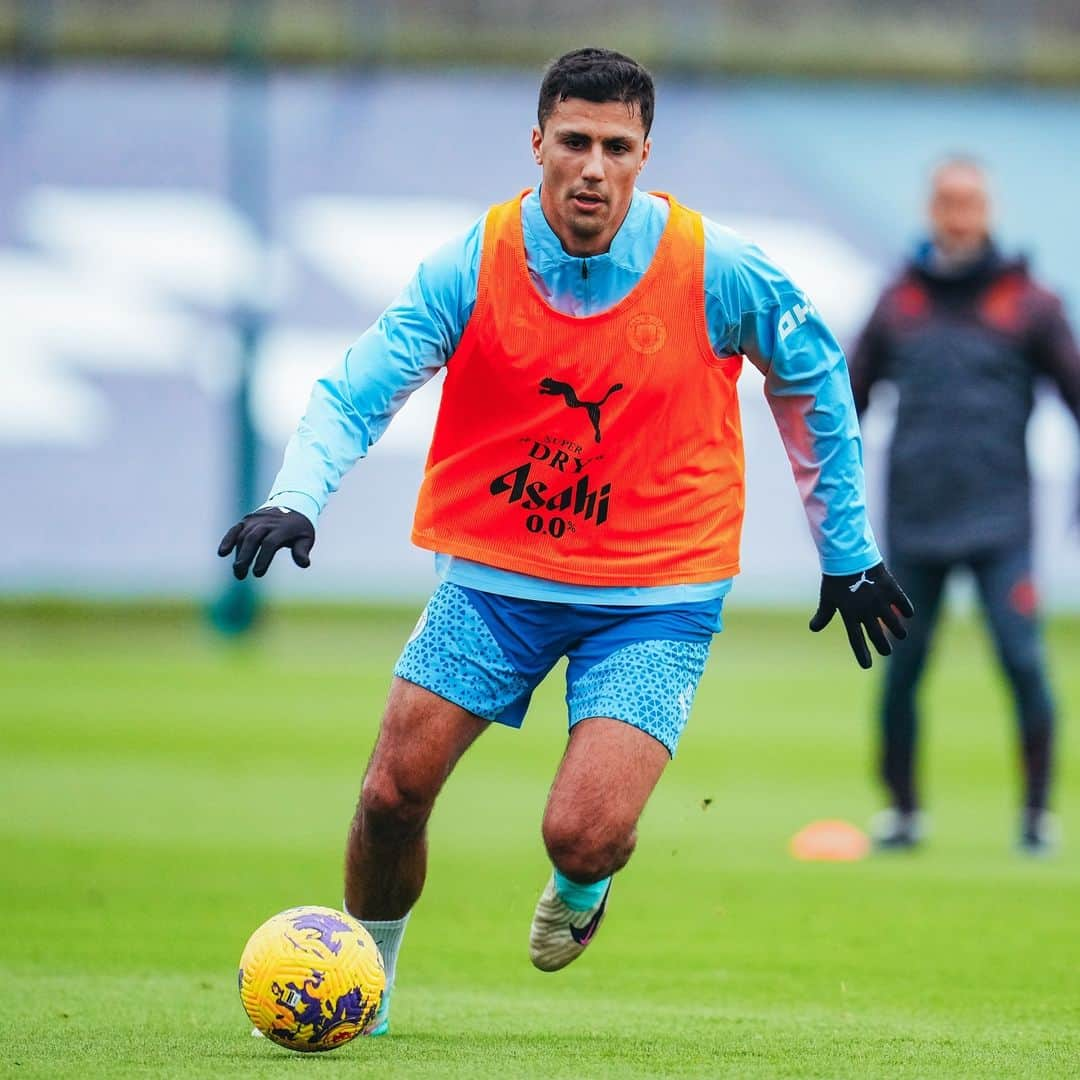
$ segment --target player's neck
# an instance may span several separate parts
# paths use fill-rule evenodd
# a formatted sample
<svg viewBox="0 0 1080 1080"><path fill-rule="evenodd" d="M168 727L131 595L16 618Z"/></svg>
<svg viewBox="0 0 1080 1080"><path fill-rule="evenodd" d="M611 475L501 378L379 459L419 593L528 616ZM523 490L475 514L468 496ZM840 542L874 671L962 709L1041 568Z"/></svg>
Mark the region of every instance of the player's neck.
<svg viewBox="0 0 1080 1080"><path fill-rule="evenodd" d="M594 236L583 236L575 232L566 225L552 207L547 205L544 189L540 190L540 207L547 224L568 256L581 259L594 257L608 252L615 237L623 225L632 203L628 203L623 213L611 227Z"/></svg>

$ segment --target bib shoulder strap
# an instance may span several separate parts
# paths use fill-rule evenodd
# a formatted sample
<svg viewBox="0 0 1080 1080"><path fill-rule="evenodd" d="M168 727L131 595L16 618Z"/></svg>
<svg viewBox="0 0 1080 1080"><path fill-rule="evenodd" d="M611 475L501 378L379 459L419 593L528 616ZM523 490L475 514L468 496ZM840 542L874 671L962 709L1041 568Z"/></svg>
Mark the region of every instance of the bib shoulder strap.
<svg viewBox="0 0 1080 1080"><path fill-rule="evenodd" d="M501 259L507 255L513 256L515 248L523 244L520 220L522 200L531 192L532 188L526 188L507 201L490 207L486 216L476 303L474 313L486 310L488 306L491 280Z"/></svg>
<svg viewBox="0 0 1080 1080"><path fill-rule="evenodd" d="M676 262L690 269L690 285L694 314L694 325L698 346L703 357L712 364L717 360L709 338L705 307L704 283L705 245L704 221L701 213L684 206L669 193L661 191L649 191L650 195L664 199L669 205L668 229L671 233L672 243L671 249Z"/></svg>

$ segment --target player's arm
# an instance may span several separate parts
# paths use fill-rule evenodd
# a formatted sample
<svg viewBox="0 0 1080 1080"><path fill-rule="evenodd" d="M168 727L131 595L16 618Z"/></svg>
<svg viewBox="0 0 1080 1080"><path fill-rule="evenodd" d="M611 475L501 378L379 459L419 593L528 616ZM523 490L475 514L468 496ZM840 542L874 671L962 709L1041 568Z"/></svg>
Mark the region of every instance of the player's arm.
<svg viewBox="0 0 1080 1080"><path fill-rule="evenodd" d="M1052 294L1040 289L1037 294L1039 309L1033 323L1033 334L1030 348L1034 365L1055 384L1080 429L1080 352L1059 299ZM1080 483L1077 484L1077 520L1080 521Z"/></svg>
<svg viewBox="0 0 1080 1080"><path fill-rule="evenodd" d="M465 236L445 245L422 263L408 285L373 326L354 343L336 365L315 383L305 412L289 442L266 504L229 529L217 550L223 558L235 551L234 574L243 579L252 565L255 577L265 574L276 551L288 546L298 567L309 565L317 518L349 469L370 450L410 395L436 374L456 349L475 303L484 222L482 218Z"/></svg>
<svg viewBox="0 0 1080 1080"><path fill-rule="evenodd" d="M859 335L851 352L848 365L853 398L857 414L861 417L868 405L871 391L874 385L884 377L887 353L887 338L885 328L885 314L886 296L882 296Z"/></svg>
<svg viewBox="0 0 1080 1080"><path fill-rule="evenodd" d="M759 249L708 222L706 253L706 309L713 344L719 353L743 352L763 374L766 399L783 440L822 566L821 601L809 627L818 632L840 611L854 654L863 668L872 666L863 632L882 656L892 652L885 628L898 638L906 635L901 616L912 616L912 606L885 567L873 535L866 508L861 439L844 353L808 298Z"/></svg>
<svg viewBox="0 0 1080 1080"><path fill-rule="evenodd" d="M1031 348L1034 365L1055 383L1065 403L1080 426L1080 351L1067 321L1060 301L1049 293L1043 293L1041 297L1041 310L1034 324Z"/></svg>

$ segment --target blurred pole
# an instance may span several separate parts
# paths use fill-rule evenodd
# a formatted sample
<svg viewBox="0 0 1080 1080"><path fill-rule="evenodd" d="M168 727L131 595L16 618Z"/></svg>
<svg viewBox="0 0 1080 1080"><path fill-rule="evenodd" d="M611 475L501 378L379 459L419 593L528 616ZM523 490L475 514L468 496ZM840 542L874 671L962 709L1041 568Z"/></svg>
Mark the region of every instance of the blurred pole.
<svg viewBox="0 0 1080 1080"><path fill-rule="evenodd" d="M386 53L386 44L392 36L397 6L394 0L345 0L344 13L344 24L348 42L347 51L350 63L357 67L370 63Z"/></svg>
<svg viewBox="0 0 1080 1080"><path fill-rule="evenodd" d="M17 64L29 67L36 67L44 63L51 53L51 36L53 28L53 0L17 0L15 30L14 53Z"/></svg>
<svg viewBox="0 0 1080 1080"><path fill-rule="evenodd" d="M977 46L981 49L986 69L996 78L1022 78L1033 35L1035 18L1028 5L1017 4L1012 0L984 0L975 23L976 27Z"/></svg>
<svg viewBox="0 0 1080 1080"><path fill-rule="evenodd" d="M234 521L253 510L262 499L258 489L258 443L252 408L252 383L267 319L269 277L266 264L269 238L267 83L263 38L268 11L267 0L232 0L227 141L228 194L231 206L246 224L258 250L250 277L232 300L232 321L237 338L238 372L232 401ZM235 635L250 629L259 611L251 578L239 582L231 576L210 610L213 623L223 633Z"/></svg>

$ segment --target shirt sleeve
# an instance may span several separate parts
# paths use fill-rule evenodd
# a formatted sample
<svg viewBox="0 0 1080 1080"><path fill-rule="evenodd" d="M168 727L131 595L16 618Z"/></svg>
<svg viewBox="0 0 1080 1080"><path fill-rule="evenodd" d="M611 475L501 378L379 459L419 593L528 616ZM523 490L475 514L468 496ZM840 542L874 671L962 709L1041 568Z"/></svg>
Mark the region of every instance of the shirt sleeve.
<svg viewBox="0 0 1080 1080"><path fill-rule="evenodd" d="M882 561L867 514L861 438L844 353L808 298L759 248L707 220L705 269L706 311L712 343L719 354L743 353L764 374L764 392L787 452L824 573L837 575L861 572Z"/></svg>
<svg viewBox="0 0 1080 1080"><path fill-rule="evenodd" d="M316 519L350 467L377 441L409 396L437 373L454 353L475 306L485 218L481 218L465 236L450 242L425 259L400 295L347 351L341 361L315 383L305 413L287 445L283 461L265 505L284 506Z"/></svg>
<svg viewBox="0 0 1080 1080"><path fill-rule="evenodd" d="M1080 426L1080 353L1059 299L1048 292L1040 290L1040 309L1034 323L1033 337L1031 346L1033 359L1036 367L1055 383L1066 405Z"/></svg>
<svg viewBox="0 0 1080 1080"><path fill-rule="evenodd" d="M885 330L885 315L886 297L882 296L856 341L851 353L849 369L853 398L857 413L860 417L868 406L871 391L874 385L886 376L887 336Z"/></svg>

